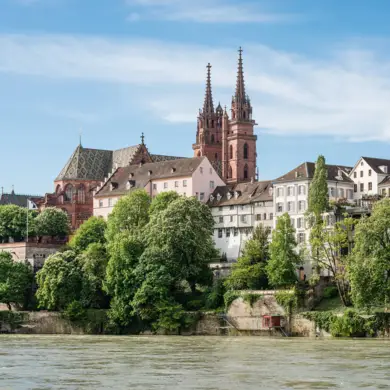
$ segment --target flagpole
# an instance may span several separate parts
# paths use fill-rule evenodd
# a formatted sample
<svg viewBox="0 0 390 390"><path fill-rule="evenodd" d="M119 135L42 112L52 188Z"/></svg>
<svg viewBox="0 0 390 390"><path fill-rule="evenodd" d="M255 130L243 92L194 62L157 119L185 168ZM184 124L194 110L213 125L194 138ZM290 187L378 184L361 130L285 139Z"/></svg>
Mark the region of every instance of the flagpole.
<svg viewBox="0 0 390 390"><path fill-rule="evenodd" d="M28 243L29 231L28 233L29 219L29 201L27 198L27 225L26 223L27 227L26 238L26 243Z"/></svg>

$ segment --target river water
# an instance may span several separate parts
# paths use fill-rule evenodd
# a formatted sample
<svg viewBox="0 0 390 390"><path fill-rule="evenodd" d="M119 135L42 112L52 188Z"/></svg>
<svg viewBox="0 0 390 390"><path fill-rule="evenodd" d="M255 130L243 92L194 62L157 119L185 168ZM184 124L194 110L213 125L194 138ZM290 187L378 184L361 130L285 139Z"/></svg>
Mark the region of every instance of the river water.
<svg viewBox="0 0 390 390"><path fill-rule="evenodd" d="M390 389L390 342L379 340L271 339L259 337L176 337L54 336L44 336L0 335L0 389L95 389L200 389L205 390L238 389Z"/></svg>

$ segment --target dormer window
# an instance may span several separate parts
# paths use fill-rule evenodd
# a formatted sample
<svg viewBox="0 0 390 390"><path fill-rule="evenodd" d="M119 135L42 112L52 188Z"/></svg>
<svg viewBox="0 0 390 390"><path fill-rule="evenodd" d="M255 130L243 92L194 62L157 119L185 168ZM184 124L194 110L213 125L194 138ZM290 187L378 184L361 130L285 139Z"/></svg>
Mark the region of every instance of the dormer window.
<svg viewBox="0 0 390 390"><path fill-rule="evenodd" d="M209 198L211 202L214 200L214 196L211 194Z"/></svg>
<svg viewBox="0 0 390 390"><path fill-rule="evenodd" d="M171 173L175 173L176 172L176 168L172 167L171 172Z"/></svg>
<svg viewBox="0 0 390 390"><path fill-rule="evenodd" d="M126 189L129 190L134 187L135 187L135 181L133 180L129 180L126 185Z"/></svg>
<svg viewBox="0 0 390 390"><path fill-rule="evenodd" d="M230 200L232 196L232 195L229 191L227 194L227 199Z"/></svg>
<svg viewBox="0 0 390 390"><path fill-rule="evenodd" d="M150 170L148 170L148 176L151 176L152 175L152 171Z"/></svg>
<svg viewBox="0 0 390 390"><path fill-rule="evenodd" d="M133 178L134 177L134 173L130 173L129 176L129 178Z"/></svg>
<svg viewBox="0 0 390 390"><path fill-rule="evenodd" d="M217 197L217 201L220 201L222 197L218 192Z"/></svg>
<svg viewBox="0 0 390 390"><path fill-rule="evenodd" d="M382 172L387 174L388 172L388 167L384 165L380 166L379 167L379 168Z"/></svg>
<svg viewBox="0 0 390 390"><path fill-rule="evenodd" d="M110 191L112 191L118 188L118 183L112 182L110 184Z"/></svg>

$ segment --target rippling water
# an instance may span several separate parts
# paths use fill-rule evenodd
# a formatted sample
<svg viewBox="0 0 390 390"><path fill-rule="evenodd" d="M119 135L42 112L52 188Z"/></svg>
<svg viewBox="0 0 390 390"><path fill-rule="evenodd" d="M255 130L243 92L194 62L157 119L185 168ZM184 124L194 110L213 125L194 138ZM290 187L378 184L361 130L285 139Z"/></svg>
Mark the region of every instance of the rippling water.
<svg viewBox="0 0 390 390"><path fill-rule="evenodd" d="M390 343L382 340L321 340L299 339L267 339L259 337L134 337L62 336L0 336L0 389L201 389L339 389L390 389Z"/></svg>

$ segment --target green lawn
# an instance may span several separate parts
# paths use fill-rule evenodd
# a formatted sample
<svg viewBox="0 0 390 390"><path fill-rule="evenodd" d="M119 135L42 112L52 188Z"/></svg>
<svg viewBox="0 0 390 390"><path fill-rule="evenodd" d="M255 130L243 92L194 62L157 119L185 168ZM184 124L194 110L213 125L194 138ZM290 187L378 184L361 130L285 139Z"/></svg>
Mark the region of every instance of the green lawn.
<svg viewBox="0 0 390 390"><path fill-rule="evenodd" d="M331 311L342 312L346 309L345 308L342 304L340 299L337 295L337 297L324 299L316 306L314 310L317 311Z"/></svg>

